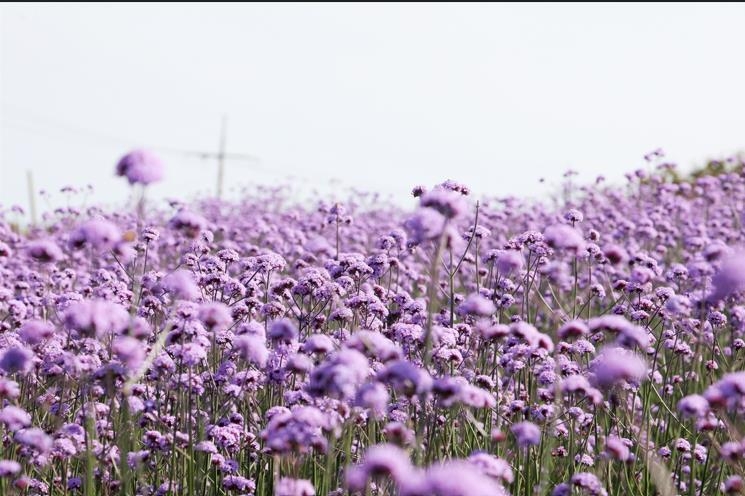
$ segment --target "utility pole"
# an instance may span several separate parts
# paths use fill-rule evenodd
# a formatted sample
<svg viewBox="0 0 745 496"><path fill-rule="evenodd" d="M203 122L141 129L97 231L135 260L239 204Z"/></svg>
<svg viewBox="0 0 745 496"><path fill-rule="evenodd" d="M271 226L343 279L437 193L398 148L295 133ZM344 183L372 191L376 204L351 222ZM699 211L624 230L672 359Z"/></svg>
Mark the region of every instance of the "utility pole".
<svg viewBox="0 0 745 496"><path fill-rule="evenodd" d="M217 198L219 199L222 197L224 176L224 165L226 144L227 120L226 116L223 115L221 124L220 147L217 155L218 163L217 186Z"/></svg>
<svg viewBox="0 0 745 496"><path fill-rule="evenodd" d="M221 123L221 128L219 142L219 147L217 151L208 151L186 150L162 147L157 147L153 149L189 157L193 157L208 160L217 159L217 165L216 194L217 198L221 198L223 193L225 163L230 160L256 163L261 162L259 158L253 155L241 153L231 153L226 151L227 120L227 116L223 115Z"/></svg>

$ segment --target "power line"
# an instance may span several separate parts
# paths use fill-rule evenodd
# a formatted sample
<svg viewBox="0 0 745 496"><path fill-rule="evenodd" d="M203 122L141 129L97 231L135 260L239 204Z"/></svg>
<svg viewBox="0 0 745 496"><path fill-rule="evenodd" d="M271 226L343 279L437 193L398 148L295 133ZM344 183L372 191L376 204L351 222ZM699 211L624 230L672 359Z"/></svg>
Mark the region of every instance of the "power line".
<svg viewBox="0 0 745 496"><path fill-rule="evenodd" d="M218 164L217 176L217 194L221 197L223 190L225 161L251 163L250 168L258 172L263 172L288 178L293 178L304 183L329 184L339 179L324 180L315 175L309 177L297 172L304 168L291 167L287 164L269 160L269 167L265 166L266 161L255 155L239 152L230 152L226 150L227 118L223 117L220 134L219 145L217 151L189 149L164 145L151 144L144 147L154 151L199 160L217 160ZM0 120L0 125L31 133L37 136L41 134L54 139L54 132L60 133L89 142L112 148L131 147L137 141L126 138L110 135L48 117L2 101L2 106L10 109L16 114L27 114L21 117L10 115L5 112ZM289 172L283 173L278 169L284 169Z"/></svg>
<svg viewBox="0 0 745 496"><path fill-rule="evenodd" d="M2 101L2 106L16 113L28 114L21 118L9 116L6 112L0 121L5 126L10 124L12 128L15 124L11 121L16 121L16 124L47 127L70 134L87 136L91 139L100 142L115 143L122 146L129 146L140 141L106 134L77 125L50 118ZM152 143L144 147L154 151L204 159L216 158L219 152L188 149ZM247 153L225 152L223 155L226 160L235 160L260 162L261 160L258 156Z"/></svg>

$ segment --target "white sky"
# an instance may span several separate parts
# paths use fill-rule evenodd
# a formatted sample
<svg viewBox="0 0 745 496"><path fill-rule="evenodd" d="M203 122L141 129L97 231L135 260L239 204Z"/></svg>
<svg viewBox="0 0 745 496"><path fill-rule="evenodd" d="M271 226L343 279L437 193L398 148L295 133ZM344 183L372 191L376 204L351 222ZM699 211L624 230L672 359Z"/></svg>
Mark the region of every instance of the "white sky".
<svg viewBox="0 0 745 496"><path fill-rule="evenodd" d="M642 154L660 146L683 168L745 149L745 5L646 5L323 4L319 5L17 5L1 6L0 89L0 203L27 205L26 169L33 170L37 189L56 190L65 185L95 185L95 200L119 204L128 196L126 182L112 175L117 158L133 146L156 146L167 165L167 180L152 189L155 196L183 196L214 190L216 164L170 153L164 149L216 150L222 114L228 114L228 150L256 155L259 162L228 162L227 185L284 182L291 174L303 187L329 191L329 179L405 198L414 184L431 184L450 178L469 184L478 193L540 195L551 188L537 183L541 176L556 184L567 167L580 171L580 180L591 182L600 173L614 179L643 165Z"/></svg>

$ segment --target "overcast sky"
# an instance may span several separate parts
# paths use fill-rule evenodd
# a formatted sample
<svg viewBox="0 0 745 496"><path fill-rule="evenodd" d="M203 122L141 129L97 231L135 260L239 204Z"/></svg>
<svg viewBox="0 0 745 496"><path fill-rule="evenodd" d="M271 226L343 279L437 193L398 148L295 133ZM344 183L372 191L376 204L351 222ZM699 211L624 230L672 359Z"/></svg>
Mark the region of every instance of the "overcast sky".
<svg viewBox="0 0 745 496"><path fill-rule="evenodd" d="M291 175L300 186L328 191L330 179L339 179L339 188L357 186L403 198L416 183L429 185L450 178L469 184L477 193L541 195L569 168L579 171L581 180L591 182L599 173L615 179L643 164L642 155L659 146L683 168L745 149L745 5L645 5L324 4L320 5L15 5L1 6L0 89L0 203L27 205L26 170L32 170L37 189L57 190L64 185L95 185L95 199L112 204L127 198L126 182L112 175L116 159L133 146L153 147L167 163L167 180L152 189L156 197L214 192L216 163L175 153L180 150L216 150L222 114L228 116L227 150L258 158L227 163L227 187L250 183L282 183Z"/></svg>

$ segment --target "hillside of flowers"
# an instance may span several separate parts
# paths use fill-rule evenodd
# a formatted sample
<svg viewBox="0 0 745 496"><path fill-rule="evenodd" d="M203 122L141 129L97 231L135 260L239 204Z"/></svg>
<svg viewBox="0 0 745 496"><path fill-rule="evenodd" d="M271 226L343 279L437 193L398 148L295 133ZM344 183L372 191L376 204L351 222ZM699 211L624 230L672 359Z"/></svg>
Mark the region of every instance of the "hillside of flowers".
<svg viewBox="0 0 745 496"><path fill-rule="evenodd" d="M467 186L453 181L413 188L410 209L317 199L313 205L298 204L281 189L267 189L236 201L204 199L158 206L145 200L148 185L166 179L161 161L148 152L134 151L117 163L116 171L142 200L131 209L59 208L34 226L18 226L8 210L0 220L0 495L240 495L313 496L690 495L741 494L745 485L745 244L745 176L741 162L724 174L672 181L658 153L646 158L658 166L627 175L626 185L573 186L569 174L562 199L554 203L472 197Z"/></svg>

